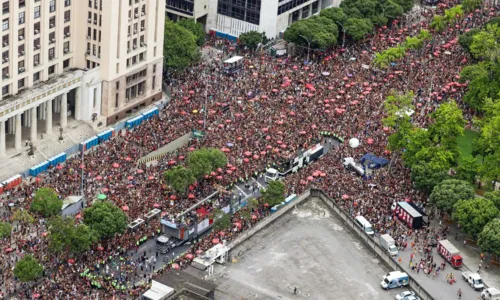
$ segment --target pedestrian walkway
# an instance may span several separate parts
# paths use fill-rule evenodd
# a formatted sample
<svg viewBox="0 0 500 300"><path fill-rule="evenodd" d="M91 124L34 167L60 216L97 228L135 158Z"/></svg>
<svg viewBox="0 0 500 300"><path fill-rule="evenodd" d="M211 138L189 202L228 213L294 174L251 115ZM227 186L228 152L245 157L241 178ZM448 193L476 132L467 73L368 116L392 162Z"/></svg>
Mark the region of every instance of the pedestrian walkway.
<svg viewBox="0 0 500 300"><path fill-rule="evenodd" d="M463 256L463 261L467 268L474 272L478 270L481 261L480 256L481 252L477 245L472 245L468 239L469 244L464 244L464 240L466 240L467 236L453 225L449 225L449 230L448 239L461 253L462 258ZM500 288L500 268L497 266L485 263L483 262L481 267L480 274L483 280L488 287L493 287ZM486 269L487 264L491 265Z"/></svg>
<svg viewBox="0 0 500 300"><path fill-rule="evenodd" d="M40 163L68 149L86 139L94 135L98 132L98 128L92 126L86 122L76 120L69 118L68 125L64 130L62 135L64 139L62 143L59 140L60 133L54 129L52 134L43 134L43 138L39 133L38 140L33 144L36 148L35 154L33 158L28 157L28 152L30 148L28 143L24 141L22 150L17 150L12 147L8 148L5 158L0 158L0 182L7 179L16 174L19 174Z"/></svg>

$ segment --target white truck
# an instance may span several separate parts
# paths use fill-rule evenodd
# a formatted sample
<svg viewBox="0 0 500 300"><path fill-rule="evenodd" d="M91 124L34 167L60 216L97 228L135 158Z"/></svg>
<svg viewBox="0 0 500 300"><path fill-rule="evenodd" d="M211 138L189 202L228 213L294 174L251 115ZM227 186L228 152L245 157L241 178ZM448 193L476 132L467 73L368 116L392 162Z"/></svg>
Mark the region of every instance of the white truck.
<svg viewBox="0 0 500 300"><path fill-rule="evenodd" d="M388 234L384 234L380 236L379 243L382 248L387 251L393 256L397 256L398 254L398 250L395 244L395 240Z"/></svg>
<svg viewBox="0 0 500 300"><path fill-rule="evenodd" d="M497 289L493 287L492 288L488 288L483 290L481 294L481 299L486 300L500 300L500 290Z"/></svg>
<svg viewBox="0 0 500 300"><path fill-rule="evenodd" d="M484 288L484 284L479 274L467 271L462 273L462 277L474 290L478 290L480 291Z"/></svg>
<svg viewBox="0 0 500 300"><path fill-rule="evenodd" d="M293 173L297 172L298 170L319 159L324 153L324 147L319 143L306 151L291 159L281 163L277 168L267 168L265 174L265 181L268 182L274 181Z"/></svg>

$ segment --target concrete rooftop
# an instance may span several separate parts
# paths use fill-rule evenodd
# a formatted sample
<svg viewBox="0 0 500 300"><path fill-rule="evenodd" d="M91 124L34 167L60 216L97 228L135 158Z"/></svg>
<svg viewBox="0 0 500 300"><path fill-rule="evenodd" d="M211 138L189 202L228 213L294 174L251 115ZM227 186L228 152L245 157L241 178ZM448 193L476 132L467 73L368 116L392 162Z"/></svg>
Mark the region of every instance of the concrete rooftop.
<svg viewBox="0 0 500 300"><path fill-rule="evenodd" d="M265 299L283 299L350 300L354 299L365 300L389 300L402 290L383 291L380 287L380 282L383 275L391 270L383 263L367 248L356 237L319 198L311 198L278 219L268 227L257 233L231 251L230 258L237 256L237 263L228 262L226 266L216 265L217 276L213 276L217 285L215 299L220 300ZM298 295L292 294L295 286L298 290Z"/></svg>

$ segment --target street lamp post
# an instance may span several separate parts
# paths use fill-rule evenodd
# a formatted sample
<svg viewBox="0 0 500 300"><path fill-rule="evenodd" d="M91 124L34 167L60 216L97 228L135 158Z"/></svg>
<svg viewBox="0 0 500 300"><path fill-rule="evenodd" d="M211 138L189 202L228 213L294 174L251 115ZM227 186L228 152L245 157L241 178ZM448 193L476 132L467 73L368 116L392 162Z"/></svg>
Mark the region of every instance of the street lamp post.
<svg viewBox="0 0 500 300"><path fill-rule="evenodd" d="M307 60L307 62L309 62L309 58L310 46L311 42L315 40L310 40L305 37L306 36L300 35L300 37L301 37L307 41L308 45Z"/></svg>
<svg viewBox="0 0 500 300"><path fill-rule="evenodd" d="M339 23L341 22L336 22L337 24L341 26L343 35L342 42L342 48L344 48L345 42L345 29L343 25L344 24Z"/></svg>

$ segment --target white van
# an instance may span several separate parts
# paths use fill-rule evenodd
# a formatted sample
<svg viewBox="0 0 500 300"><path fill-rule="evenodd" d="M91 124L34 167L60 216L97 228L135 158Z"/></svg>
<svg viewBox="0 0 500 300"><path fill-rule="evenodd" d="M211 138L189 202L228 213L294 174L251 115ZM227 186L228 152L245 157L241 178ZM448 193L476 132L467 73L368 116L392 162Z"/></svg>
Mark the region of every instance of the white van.
<svg viewBox="0 0 500 300"><path fill-rule="evenodd" d="M365 171L362 165L356 163L353 157L347 157L343 159L343 164L346 169L349 169L355 171L359 176L363 176L365 175Z"/></svg>
<svg viewBox="0 0 500 300"><path fill-rule="evenodd" d="M366 220L363 216L357 216L355 219L355 221L360 228L364 230L365 233L371 236L374 235L374 231L373 231L371 223Z"/></svg>
<svg viewBox="0 0 500 300"><path fill-rule="evenodd" d="M482 291L481 295L481 299L488 300L499 300L500 298L500 292L498 289L491 287L493 288L489 288Z"/></svg>
<svg viewBox="0 0 500 300"><path fill-rule="evenodd" d="M406 286L409 284L409 278L406 272L394 271L390 272L384 276L383 277L383 281L382 279L381 286L382 288L388 290L386 289L398 288Z"/></svg>

